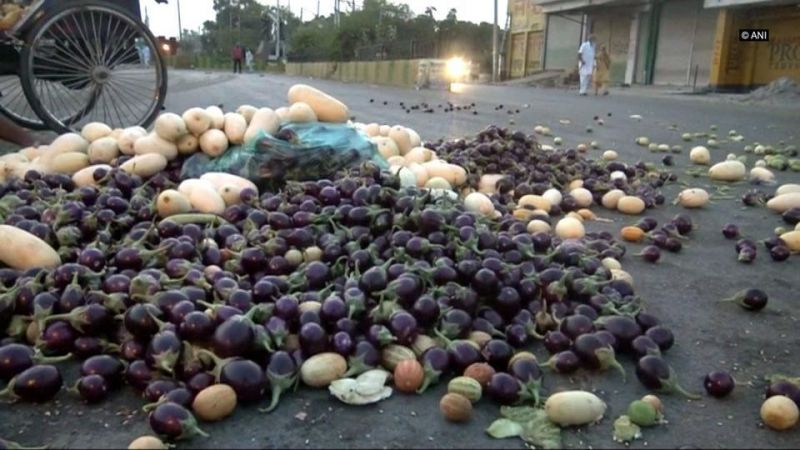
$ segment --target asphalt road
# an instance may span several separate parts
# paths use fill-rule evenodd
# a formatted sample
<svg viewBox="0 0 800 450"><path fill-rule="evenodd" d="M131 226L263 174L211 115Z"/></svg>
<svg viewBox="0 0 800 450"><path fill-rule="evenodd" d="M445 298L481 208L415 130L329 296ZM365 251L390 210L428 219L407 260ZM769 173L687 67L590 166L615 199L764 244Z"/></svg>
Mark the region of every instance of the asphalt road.
<svg viewBox="0 0 800 450"><path fill-rule="evenodd" d="M763 208L743 208L738 195L752 186L742 183L732 187L734 200L719 198L703 210L688 212L698 226L681 254L665 254L658 265L649 265L633 256L639 246L631 245L622 265L634 276L637 292L647 301L648 309L675 331L676 345L665 355L688 390L701 392L703 375L713 370L729 370L740 384L730 397L721 401L705 396L698 402L663 394L668 424L644 430L644 439L633 442L633 448L797 448L800 443L800 427L784 433L767 430L758 420L765 375L776 373L800 374L798 361L799 255L783 263L772 262L762 246L755 264L737 263L734 242L725 240L719 231L726 222L738 223L746 237L767 239L782 220ZM711 154L716 161L752 142L799 144L800 110L761 107L647 90L615 91L608 97L578 97L575 91L518 87L469 86L460 94L437 91L419 91L276 76L212 74L175 72L165 109L179 113L191 106L219 104L230 110L242 104L281 107L292 83L310 83L347 102L358 121L405 125L416 129L424 139L455 138L471 134L492 123L529 131L537 124L547 125L570 146L596 139L602 147L588 155L598 159L602 150L615 148L624 162L660 161L662 157L634 144L636 136L648 136L653 142L684 145L684 152L674 156L681 182L715 191L708 179L685 176L691 143L680 142L681 132L707 131L715 123L721 138L733 128L746 137L744 142L724 144ZM254 407L238 408L233 417L221 423L201 425L211 436L179 444L179 448L376 448L428 447L523 448L522 440L492 440L483 431L498 414L498 407L482 399L471 422L461 425L446 424L437 408L443 385L422 396L395 395L380 404L357 408L343 405L323 391L301 390L285 397L280 407L270 415L259 414ZM58 402L37 406L28 405L0 406L0 436L30 445L48 444L52 447L124 447L137 436L150 433L144 414L138 410L142 403L128 389L99 406L86 406L63 392ZM570 388L593 390L610 405L604 420L599 424L563 432L566 447L619 448L611 439L613 420L623 413L629 402L649 393L635 378L632 361L622 358L629 378L625 384L615 372L567 377L547 373L544 385L547 392ZM751 314L734 305L715 302L747 287L761 287L771 296L768 308ZM616 231L635 220L599 209L597 214L614 220L613 224L591 223L587 229ZM436 105L448 101L460 106L475 103L477 112L441 113ZM662 222L682 211L678 206L664 206L649 213ZM405 112L398 104L429 103L437 113ZM800 173L777 173L779 182L800 182ZM679 183L664 190L671 199L682 187ZM67 381L76 380L75 366L67 365ZM532 350L545 359L544 348L535 343ZM604 118L602 126L593 123L594 115ZM642 116L641 122L628 117L634 113Z"/></svg>

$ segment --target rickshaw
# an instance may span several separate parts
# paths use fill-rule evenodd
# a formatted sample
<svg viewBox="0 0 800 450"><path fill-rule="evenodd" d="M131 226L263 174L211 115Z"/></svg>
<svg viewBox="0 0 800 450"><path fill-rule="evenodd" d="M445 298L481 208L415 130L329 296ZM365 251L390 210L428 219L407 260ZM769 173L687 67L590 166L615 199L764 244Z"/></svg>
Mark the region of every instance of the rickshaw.
<svg viewBox="0 0 800 450"><path fill-rule="evenodd" d="M162 108L167 90L167 70L156 39L141 20L139 0L34 0L28 5L23 15L11 29L0 33L0 112L22 126L38 130L49 129L60 133L78 130L88 122L103 122L114 128L150 125ZM167 0L154 0L163 4Z"/></svg>

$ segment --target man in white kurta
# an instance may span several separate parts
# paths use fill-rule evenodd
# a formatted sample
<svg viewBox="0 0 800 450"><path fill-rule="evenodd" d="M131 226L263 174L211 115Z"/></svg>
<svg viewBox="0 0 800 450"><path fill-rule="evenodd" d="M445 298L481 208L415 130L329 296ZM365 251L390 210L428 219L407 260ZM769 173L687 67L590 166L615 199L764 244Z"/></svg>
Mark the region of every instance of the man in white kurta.
<svg viewBox="0 0 800 450"><path fill-rule="evenodd" d="M587 91L590 86L595 63L595 42L596 40L594 35L589 35L586 41L581 44L578 53L579 74L580 80L580 95L587 95Z"/></svg>

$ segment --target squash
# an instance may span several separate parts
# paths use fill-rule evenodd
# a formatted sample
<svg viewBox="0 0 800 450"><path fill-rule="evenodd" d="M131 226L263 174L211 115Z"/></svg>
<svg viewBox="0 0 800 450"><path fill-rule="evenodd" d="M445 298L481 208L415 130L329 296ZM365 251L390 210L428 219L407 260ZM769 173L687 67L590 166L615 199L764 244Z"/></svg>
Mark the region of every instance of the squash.
<svg viewBox="0 0 800 450"><path fill-rule="evenodd" d="M365 134L370 137L375 137L380 136L380 125L376 123L371 123L367 125L366 125L364 129Z"/></svg>
<svg viewBox="0 0 800 450"><path fill-rule="evenodd" d="M118 141L111 137L103 137L92 142L89 147L87 152L89 159L92 163L109 163L119 156L119 147L117 142Z"/></svg>
<svg viewBox="0 0 800 450"><path fill-rule="evenodd" d="M289 122L289 107L281 107L277 109L276 108L275 112L278 117L280 123L284 123Z"/></svg>
<svg viewBox="0 0 800 450"><path fill-rule="evenodd" d="M237 405L237 397L233 388L226 384L214 384L198 392L192 403L192 409L195 415L201 420L209 422L222 420L232 414Z"/></svg>
<svg viewBox="0 0 800 450"><path fill-rule="evenodd" d="M199 140L200 150L207 155L213 158L220 156L228 149L229 143L227 137L224 132L216 128L212 128L204 133Z"/></svg>
<svg viewBox="0 0 800 450"><path fill-rule="evenodd" d="M744 180L746 176L746 168L744 164L739 161L733 160L729 160L715 164L707 171L709 176L712 180L734 182Z"/></svg>
<svg viewBox="0 0 800 450"><path fill-rule="evenodd" d="M188 132L195 136L199 136L201 135L211 128L212 122L212 117L204 108L195 107L187 110L183 113L182 118L186 125Z"/></svg>
<svg viewBox="0 0 800 450"><path fill-rule="evenodd" d="M176 143L177 150L180 155L190 155L196 153L199 148L199 138L192 134L187 134L178 140L177 145Z"/></svg>
<svg viewBox="0 0 800 450"><path fill-rule="evenodd" d="M159 154L165 157L169 161L173 160L177 158L178 152L177 145L173 142L165 139L156 133L152 133L147 136L136 140L134 144L134 155Z"/></svg>
<svg viewBox="0 0 800 450"><path fill-rule="evenodd" d="M81 136L90 143L91 143L101 138L109 136L113 131L109 126L103 123L97 122L92 122L83 126L81 130Z"/></svg>
<svg viewBox="0 0 800 450"><path fill-rule="evenodd" d="M289 122L300 123L308 123L317 121L317 117L314 111L308 104L302 102L298 102L293 104L289 107L288 114L288 118Z"/></svg>
<svg viewBox="0 0 800 450"><path fill-rule="evenodd" d="M350 116L348 108L345 104L329 95L313 87L303 84L297 84L290 88L288 94L288 99L290 104L301 102L308 104L321 122L344 123L348 121Z"/></svg>
<svg viewBox="0 0 800 450"><path fill-rule="evenodd" d="M224 132L229 143L235 145L240 145L244 143L244 137L248 127L246 119L241 115L237 113L227 113L224 117Z"/></svg>
<svg viewBox="0 0 800 450"><path fill-rule="evenodd" d="M280 128L281 120L274 110L267 108L260 108L253 116L244 136L245 142L249 142L257 136L259 132L265 132L271 135L275 135Z"/></svg>
<svg viewBox="0 0 800 450"><path fill-rule="evenodd" d="M49 144L49 149L46 155L41 156L55 155L63 153L76 152L86 152L90 143L81 136L75 133L67 133L59 136Z"/></svg>
<svg viewBox="0 0 800 450"><path fill-rule="evenodd" d="M303 383L311 387L317 388L326 387L333 381L342 377L347 369L347 363L344 357L336 353L330 352L315 354L304 361L300 368L300 376Z"/></svg>
<svg viewBox="0 0 800 450"><path fill-rule="evenodd" d="M188 133L186 124L182 117L172 113L164 113L157 118L154 125L154 132L164 140L173 143L177 142L178 139Z"/></svg>
<svg viewBox="0 0 800 450"><path fill-rule="evenodd" d="M221 215L225 211L226 207L225 201L215 188L206 183L202 183L193 187L188 197L189 200L193 209L201 213Z"/></svg>
<svg viewBox="0 0 800 450"><path fill-rule="evenodd" d="M218 190L228 185L237 186L240 190L249 189L258 192L256 185L251 181L245 178L232 174L221 172L210 172L203 174L200 178L200 180L207 182L214 186Z"/></svg>
<svg viewBox="0 0 800 450"><path fill-rule="evenodd" d="M135 156L124 163L119 168L127 173L138 175L143 178L148 178L164 170L168 163L167 159L160 153L149 153Z"/></svg>
<svg viewBox="0 0 800 450"><path fill-rule="evenodd" d="M224 113L219 106L210 106L206 108L206 112L210 115L211 119L211 128L215 129L222 130L224 126Z"/></svg>
<svg viewBox="0 0 800 450"><path fill-rule="evenodd" d="M47 163L47 169L53 173L63 173L71 175L80 170L89 166L89 158L87 154L78 152L71 152L57 155Z"/></svg>
<svg viewBox="0 0 800 450"><path fill-rule="evenodd" d="M157 198L156 205L157 212L160 217L165 218L173 215L189 213L192 209L191 204L187 196L180 192L172 189L168 189L161 192Z"/></svg>
<svg viewBox="0 0 800 450"><path fill-rule="evenodd" d="M123 130L118 139L117 140L119 150L122 154L129 155L134 155L134 145L137 140L148 135L147 131L141 127L131 127Z"/></svg>
<svg viewBox="0 0 800 450"><path fill-rule="evenodd" d="M641 198L634 196L623 196L618 200L617 205L617 210L625 214L629 214L634 215L642 213L646 207L645 202Z"/></svg>
<svg viewBox="0 0 800 450"><path fill-rule="evenodd" d="M257 108L253 106L249 105L243 105L237 108L236 112L244 117L248 124L249 124L253 116L257 110Z"/></svg>
<svg viewBox="0 0 800 450"><path fill-rule="evenodd" d="M387 159L393 156L401 156L398 147L395 142L391 138L385 137L376 137L371 139L373 143L375 143L378 148L379 153L386 159Z"/></svg>
<svg viewBox="0 0 800 450"><path fill-rule="evenodd" d="M594 394L586 391L563 391L550 395L545 403L545 411L549 420L554 423L560 426L579 426L597 422L601 420L606 410L606 404Z"/></svg>
<svg viewBox="0 0 800 450"><path fill-rule="evenodd" d="M406 132L408 133L410 142L411 148L419 147L422 143L420 135L414 130L410 128L406 128Z"/></svg>
<svg viewBox="0 0 800 450"><path fill-rule="evenodd" d="M94 177L95 170L102 169L109 173L112 169L111 165L104 164L98 164L89 166L77 171L73 174L72 179L76 186L77 187L96 186L97 182Z"/></svg>
<svg viewBox="0 0 800 450"><path fill-rule="evenodd" d="M399 150L401 156L406 154L412 149L410 136L405 128L398 125L391 128L390 132L388 137L392 139L396 144Z"/></svg>
<svg viewBox="0 0 800 450"><path fill-rule="evenodd" d="M48 269L57 267L62 263L59 254L43 240L33 234L16 227L8 225L0 225L0 260L9 267L22 271L38 268Z"/></svg>

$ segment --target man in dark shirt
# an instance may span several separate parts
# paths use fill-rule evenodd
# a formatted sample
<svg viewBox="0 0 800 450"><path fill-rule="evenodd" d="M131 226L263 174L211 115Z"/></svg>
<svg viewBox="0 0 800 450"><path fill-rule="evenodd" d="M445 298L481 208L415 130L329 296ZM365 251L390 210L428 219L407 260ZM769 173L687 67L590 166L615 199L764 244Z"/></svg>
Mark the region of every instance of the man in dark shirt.
<svg viewBox="0 0 800 450"><path fill-rule="evenodd" d="M241 45L237 43L232 50L232 56L234 64L234 73L242 73L242 65L244 57L244 49Z"/></svg>

